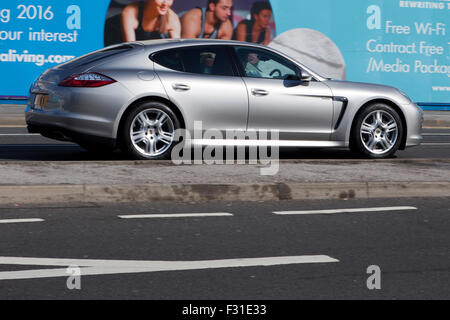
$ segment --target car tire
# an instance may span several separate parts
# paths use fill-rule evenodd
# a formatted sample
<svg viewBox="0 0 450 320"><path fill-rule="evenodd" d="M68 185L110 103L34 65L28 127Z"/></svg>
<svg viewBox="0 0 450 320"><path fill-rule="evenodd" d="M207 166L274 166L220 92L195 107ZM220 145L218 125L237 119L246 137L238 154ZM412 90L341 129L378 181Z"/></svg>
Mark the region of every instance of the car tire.
<svg viewBox="0 0 450 320"><path fill-rule="evenodd" d="M157 160L170 159L171 152L176 142L175 134L177 129L180 129L180 122L175 113L166 105L160 102L144 102L132 109L126 116L121 132L121 141L120 148L134 159L139 160Z"/></svg>
<svg viewBox="0 0 450 320"><path fill-rule="evenodd" d="M366 157L373 158L387 158L393 156L398 149L401 143L403 135L403 127L401 119L397 111L390 106L382 103L375 103L365 108L357 114L354 126L351 133L351 138L350 142L351 150L359 153Z"/></svg>

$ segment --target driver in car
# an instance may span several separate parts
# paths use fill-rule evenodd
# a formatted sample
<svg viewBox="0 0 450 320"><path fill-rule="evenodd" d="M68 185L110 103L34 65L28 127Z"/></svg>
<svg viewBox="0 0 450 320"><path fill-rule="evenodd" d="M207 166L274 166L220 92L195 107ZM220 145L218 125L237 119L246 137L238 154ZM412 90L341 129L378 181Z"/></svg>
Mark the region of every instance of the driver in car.
<svg viewBox="0 0 450 320"><path fill-rule="evenodd" d="M260 62L258 55L259 54L253 53L249 53L247 57L247 63L245 69L247 76L251 77L262 78L264 77L263 72L258 66Z"/></svg>

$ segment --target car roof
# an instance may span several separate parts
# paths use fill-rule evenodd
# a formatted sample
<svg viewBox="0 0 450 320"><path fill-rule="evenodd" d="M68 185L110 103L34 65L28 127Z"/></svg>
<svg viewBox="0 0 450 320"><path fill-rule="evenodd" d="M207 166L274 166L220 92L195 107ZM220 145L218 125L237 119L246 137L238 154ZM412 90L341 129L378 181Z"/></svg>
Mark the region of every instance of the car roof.
<svg viewBox="0 0 450 320"><path fill-rule="evenodd" d="M162 39L160 40L151 40L139 41L137 42L145 46L150 49L160 50L166 48L183 47L199 45L241 45L257 47L266 48L260 45L251 43L231 40L211 39Z"/></svg>

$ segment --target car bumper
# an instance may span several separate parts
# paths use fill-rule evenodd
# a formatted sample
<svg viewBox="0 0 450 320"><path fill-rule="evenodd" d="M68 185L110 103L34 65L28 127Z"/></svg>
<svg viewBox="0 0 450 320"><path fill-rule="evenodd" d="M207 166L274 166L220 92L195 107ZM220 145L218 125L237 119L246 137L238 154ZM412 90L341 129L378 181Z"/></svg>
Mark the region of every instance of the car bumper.
<svg viewBox="0 0 450 320"><path fill-rule="evenodd" d="M116 86L115 91L105 87L95 88L66 88L47 83L31 94L25 112L25 117L29 132L40 133L47 137L60 140L65 140L77 142L85 142L106 144L110 146L115 144L116 138L117 120L123 106L127 103L130 98L129 94L118 84L112 84Z"/></svg>
<svg viewBox="0 0 450 320"><path fill-rule="evenodd" d="M420 145L423 139L422 134L422 127L424 119L424 113L422 109L415 104L413 103L406 106L406 112L404 112L406 120L407 132L406 140L404 145L406 148Z"/></svg>

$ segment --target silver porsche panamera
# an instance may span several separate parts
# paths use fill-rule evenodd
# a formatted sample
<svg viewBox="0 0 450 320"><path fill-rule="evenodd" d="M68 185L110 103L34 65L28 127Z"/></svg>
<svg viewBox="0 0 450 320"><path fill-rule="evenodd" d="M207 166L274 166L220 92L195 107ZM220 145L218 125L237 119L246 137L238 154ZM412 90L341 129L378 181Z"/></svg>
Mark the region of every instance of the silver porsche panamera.
<svg viewBox="0 0 450 320"><path fill-rule="evenodd" d="M167 159L176 143L175 135L176 129L184 129L193 136L195 123L201 120L202 130L245 132L264 130L275 130L279 133L278 146L349 148L371 158L391 157L395 151L420 144L423 112L400 90L387 86L327 79L280 52L264 46L233 41L213 40L154 40L116 45L89 54L47 70L32 84L26 115L28 130L55 139L73 141L85 148L95 150L120 148L136 159ZM241 141L234 139L231 144L258 145L260 141L248 139ZM208 145L207 139L194 139L193 144ZM214 143L231 145L225 139Z"/></svg>

